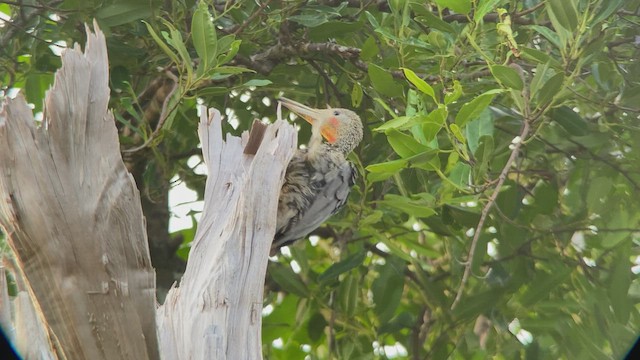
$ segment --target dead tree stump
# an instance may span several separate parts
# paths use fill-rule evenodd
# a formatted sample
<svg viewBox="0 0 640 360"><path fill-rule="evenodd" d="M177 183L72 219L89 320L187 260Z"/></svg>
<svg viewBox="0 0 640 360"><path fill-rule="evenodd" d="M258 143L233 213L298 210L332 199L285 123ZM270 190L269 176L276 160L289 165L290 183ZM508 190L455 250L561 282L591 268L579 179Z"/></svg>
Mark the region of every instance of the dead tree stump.
<svg viewBox="0 0 640 360"><path fill-rule="evenodd" d="M243 154L248 141L247 133L241 138L229 136L223 141L218 110L201 108L201 119L199 130L203 153L209 172L206 184L204 209L192 247L185 273L179 286L171 289L158 313L158 324L161 352L169 359L261 359L261 318L264 280L271 243L275 232L277 202L286 167L295 149L296 139L295 129L281 120L268 127L255 155Z"/></svg>
<svg viewBox="0 0 640 360"><path fill-rule="evenodd" d="M14 323L7 325L7 293L0 293L0 320L15 344L26 343L21 328L38 329L44 339L37 349L17 349L42 358L100 359L261 359L260 335L263 285L271 242L275 231L277 201L286 167L295 149L295 128L280 120L267 127L255 153L242 151L249 139L229 136L223 141L218 111L203 109L199 131L209 174L206 185L204 209L183 279L170 290L164 306L156 310L154 270L151 265L139 193L121 158L114 119L107 107L109 98L107 53L104 35L94 23L95 35L87 27L88 41L84 53L77 46L62 53L62 67L56 74L54 86L46 95L44 121L38 127L23 97L7 99L0 109L0 221L17 260L18 274L25 284L14 303ZM19 302L25 315L15 314ZM32 309L24 305L27 298L31 299ZM15 325L28 320L32 325Z"/></svg>

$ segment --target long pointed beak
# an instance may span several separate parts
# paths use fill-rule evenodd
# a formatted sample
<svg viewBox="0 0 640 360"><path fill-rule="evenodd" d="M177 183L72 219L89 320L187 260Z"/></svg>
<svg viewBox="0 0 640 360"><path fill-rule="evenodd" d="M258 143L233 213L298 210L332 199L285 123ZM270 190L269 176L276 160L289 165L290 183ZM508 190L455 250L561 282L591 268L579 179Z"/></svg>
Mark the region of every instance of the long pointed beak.
<svg viewBox="0 0 640 360"><path fill-rule="evenodd" d="M328 119L326 117L326 110L315 109L294 101L287 98L282 97L278 99L280 103L304 119L311 124L316 134L318 133L330 143L334 143L337 139L337 121L335 117Z"/></svg>
<svg viewBox="0 0 640 360"><path fill-rule="evenodd" d="M311 124L320 119L321 119L321 112L319 109L315 109L302 104L287 98L282 97L278 99L279 102L290 110L303 118Z"/></svg>

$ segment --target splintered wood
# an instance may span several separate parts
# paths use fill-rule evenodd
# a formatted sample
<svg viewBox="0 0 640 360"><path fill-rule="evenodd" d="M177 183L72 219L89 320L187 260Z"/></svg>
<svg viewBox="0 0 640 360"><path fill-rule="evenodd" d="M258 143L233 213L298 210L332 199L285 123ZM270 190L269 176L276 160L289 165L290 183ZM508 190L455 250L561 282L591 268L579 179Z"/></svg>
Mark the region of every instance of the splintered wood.
<svg viewBox="0 0 640 360"><path fill-rule="evenodd" d="M296 131L282 119L271 125L255 125L252 140L245 131L242 138L230 136L223 140L220 113L214 109L201 108L200 136L203 155L209 171L205 192L204 207L183 279L169 291L164 305L155 310L155 272L151 264L139 194L132 177L125 168L119 151L118 136L113 117L107 109L109 99L107 54L104 36L94 23L95 34L87 29L88 39L84 54L77 46L63 53L62 67L56 74L54 87L47 93L43 123L38 127L24 98L7 99L0 110L0 223L18 262L14 273L19 279L19 295L13 300L14 320L12 324L5 284L0 295L0 321L19 351L28 357L43 359L249 359L261 359L261 318L264 281L270 248L275 233L277 205L286 167L296 148Z"/></svg>
<svg viewBox="0 0 640 360"><path fill-rule="evenodd" d="M78 45L62 54L62 68L56 73L54 86L46 96L43 123L37 126L23 96L6 100L0 111L0 224L6 233L25 284L18 299L23 304L28 293L45 328L55 357L73 359L159 359L155 320L155 275L151 265L139 195L133 179L126 170L119 151L118 136L113 117L107 108L109 99L107 50L103 34L94 23L95 34L87 28L87 43L84 54ZM17 345L26 339L16 339Z"/></svg>
<svg viewBox="0 0 640 360"><path fill-rule="evenodd" d="M281 120L267 127L252 151L255 155L242 154L250 138L245 131L242 139L228 135L223 141L220 112L214 109L200 108L201 118L199 130L203 153L209 172L205 192L205 206L192 247L186 271L179 285L169 291L165 303L158 311L158 322L161 353L169 359L261 359L261 318L264 282L268 256L275 231L277 203L286 167L294 152L296 144L296 133L292 126Z"/></svg>

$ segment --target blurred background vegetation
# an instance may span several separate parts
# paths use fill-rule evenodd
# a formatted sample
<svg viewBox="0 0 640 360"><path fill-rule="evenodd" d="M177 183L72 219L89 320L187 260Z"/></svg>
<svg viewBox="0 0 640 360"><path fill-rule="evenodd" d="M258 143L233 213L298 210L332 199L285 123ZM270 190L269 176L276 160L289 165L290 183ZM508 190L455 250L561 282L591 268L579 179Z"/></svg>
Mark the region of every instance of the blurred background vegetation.
<svg viewBox="0 0 640 360"><path fill-rule="evenodd" d="M204 174L196 130L198 103L220 109L225 115L224 131L236 135L247 129L254 119L275 120L277 97L283 95L317 108L327 105L355 109L365 123L365 139L351 157L361 172L347 207L310 237L284 250L269 263L263 323L264 354L267 359L399 359L609 359L623 356L638 334L640 323L640 206L638 201L640 178L640 1L604 0L394 0L240 1L100 0L0 0L0 93L4 98L22 91L41 119L44 95L60 65L59 51L85 41L84 24L96 21L107 36L110 65L111 105L120 131L123 157L141 192L160 299L183 270L203 194ZM193 190L186 225L169 227L185 188ZM307 142L311 129L301 124L299 142Z"/></svg>

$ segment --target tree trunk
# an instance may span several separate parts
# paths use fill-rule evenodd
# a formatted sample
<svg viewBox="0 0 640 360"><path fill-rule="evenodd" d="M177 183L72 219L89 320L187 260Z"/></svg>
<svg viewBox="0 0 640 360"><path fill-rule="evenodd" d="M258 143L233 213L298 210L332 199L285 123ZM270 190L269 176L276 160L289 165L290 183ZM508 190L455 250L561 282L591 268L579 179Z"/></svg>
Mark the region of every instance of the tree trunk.
<svg viewBox="0 0 640 360"><path fill-rule="evenodd" d="M267 128L255 155L245 154L243 150L249 141L247 134L243 134L243 140L228 135L225 142L222 138L220 113L214 109L207 111L202 107L199 131L205 161L209 170L205 193L205 205L189 257L186 270L179 287L174 287L169 291L164 304L158 311L158 328L161 350L165 359L261 359L261 318L264 281L270 248L275 232L277 202L286 167L295 150L296 136L294 128L281 120Z"/></svg>
<svg viewBox="0 0 640 360"><path fill-rule="evenodd" d="M107 109L109 96L107 54L104 36L94 23L95 35L87 29L88 41L84 54L78 47L65 51L54 85L46 97L46 111L42 125L38 128L23 97L6 101L0 110L0 221L17 260L16 276L21 278L18 295L14 300L14 322L10 325L5 283L0 282L0 321L14 343L26 358L101 359L179 359L261 359L261 319L264 281L270 248L275 232L277 202L287 164L295 151L296 139L295 129L282 120L239 138L230 136L223 141L220 112L201 108L200 136L204 158L209 170L205 193L205 205L183 279L168 292L165 304L156 311L154 279L138 191L120 156L117 133L112 114Z"/></svg>
<svg viewBox="0 0 640 360"><path fill-rule="evenodd" d="M107 109L109 95L107 54L104 36L96 27L95 35L87 29L88 39L84 54L77 46L64 52L62 68L57 72L54 85L47 95L43 124L37 128L31 112L21 94L14 100L7 99L0 113L0 223L8 236L8 241L16 257L35 308L44 319L49 339L55 345L57 357L73 359L159 359L155 321L155 286L138 192L122 161L113 116Z"/></svg>

